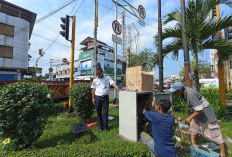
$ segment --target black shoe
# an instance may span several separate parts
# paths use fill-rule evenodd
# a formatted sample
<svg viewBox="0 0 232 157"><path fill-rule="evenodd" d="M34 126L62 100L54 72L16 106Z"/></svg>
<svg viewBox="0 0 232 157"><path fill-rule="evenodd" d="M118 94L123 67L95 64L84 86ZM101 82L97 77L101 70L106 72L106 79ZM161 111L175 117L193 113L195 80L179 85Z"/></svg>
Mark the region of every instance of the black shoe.
<svg viewBox="0 0 232 157"><path fill-rule="evenodd" d="M109 131L110 129L108 127L103 130L105 131Z"/></svg>
<svg viewBox="0 0 232 157"><path fill-rule="evenodd" d="M101 129L99 129L98 133L100 133L104 130Z"/></svg>

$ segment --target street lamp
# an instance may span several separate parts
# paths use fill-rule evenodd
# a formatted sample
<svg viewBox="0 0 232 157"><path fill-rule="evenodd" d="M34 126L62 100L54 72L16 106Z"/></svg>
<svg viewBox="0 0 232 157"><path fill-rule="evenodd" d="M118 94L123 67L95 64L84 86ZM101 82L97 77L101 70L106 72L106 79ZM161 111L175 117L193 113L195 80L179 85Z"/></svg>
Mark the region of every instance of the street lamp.
<svg viewBox="0 0 232 157"><path fill-rule="evenodd" d="M177 61L179 64L179 71L180 83L181 81L181 64L179 60L176 60L171 58L165 57L167 59L174 60L172 61Z"/></svg>

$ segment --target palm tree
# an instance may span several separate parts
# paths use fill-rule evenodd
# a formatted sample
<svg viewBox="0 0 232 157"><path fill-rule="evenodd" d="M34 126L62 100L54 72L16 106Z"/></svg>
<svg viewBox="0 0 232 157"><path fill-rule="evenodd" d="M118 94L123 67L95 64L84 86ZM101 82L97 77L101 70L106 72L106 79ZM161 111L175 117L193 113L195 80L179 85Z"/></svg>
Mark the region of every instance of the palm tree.
<svg viewBox="0 0 232 157"><path fill-rule="evenodd" d="M223 67L223 62L226 56L231 55L232 44L230 41L223 39L214 40L212 37L214 35L219 31L232 25L232 16L227 16L217 21L214 19L207 20L208 16L210 12L217 4L221 2L221 0L218 1L214 0L189 0L187 7L185 10L186 16L186 31L185 33L188 39L188 46L194 57L194 62L193 66L194 72L194 88L199 91L198 62L198 54L203 53L205 49L216 49L220 52L218 65ZM164 56L173 51L174 56L178 58L178 51L183 49L182 36L181 14L181 10L176 10L166 15L166 20L165 18L164 24L171 22L176 21L175 27L168 27L163 30L162 36L162 40L169 38L173 39L171 43L169 43L163 47L163 54ZM158 45L157 40L157 34L155 37L155 44ZM222 77L219 76L220 80ZM224 80L224 75L223 77Z"/></svg>

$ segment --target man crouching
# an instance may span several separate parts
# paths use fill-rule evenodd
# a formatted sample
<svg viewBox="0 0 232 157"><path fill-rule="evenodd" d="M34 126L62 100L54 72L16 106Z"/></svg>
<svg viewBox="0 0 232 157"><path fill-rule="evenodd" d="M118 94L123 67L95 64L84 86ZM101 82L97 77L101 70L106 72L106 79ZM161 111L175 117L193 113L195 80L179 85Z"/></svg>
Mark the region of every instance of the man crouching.
<svg viewBox="0 0 232 157"><path fill-rule="evenodd" d="M166 157L172 157L176 156L176 150L174 144L173 135L174 119L175 118L170 115L166 115L171 106L171 102L169 100L161 99L158 105L153 106L157 112L147 111L146 110L147 106L145 104L143 111L144 116L145 114L145 118L152 122L152 132L153 140L146 132L142 132L141 134L141 138L142 142L146 144L149 148L151 152L151 156Z"/></svg>

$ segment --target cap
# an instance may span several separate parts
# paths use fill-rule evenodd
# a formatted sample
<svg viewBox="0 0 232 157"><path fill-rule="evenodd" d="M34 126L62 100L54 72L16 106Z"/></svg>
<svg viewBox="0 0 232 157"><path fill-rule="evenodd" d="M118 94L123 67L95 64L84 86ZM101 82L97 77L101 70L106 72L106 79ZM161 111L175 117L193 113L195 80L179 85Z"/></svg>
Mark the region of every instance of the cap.
<svg viewBox="0 0 232 157"><path fill-rule="evenodd" d="M180 90L184 90L184 86L181 82L177 82L172 85L172 88L169 89L169 92L174 92Z"/></svg>

